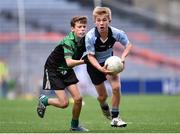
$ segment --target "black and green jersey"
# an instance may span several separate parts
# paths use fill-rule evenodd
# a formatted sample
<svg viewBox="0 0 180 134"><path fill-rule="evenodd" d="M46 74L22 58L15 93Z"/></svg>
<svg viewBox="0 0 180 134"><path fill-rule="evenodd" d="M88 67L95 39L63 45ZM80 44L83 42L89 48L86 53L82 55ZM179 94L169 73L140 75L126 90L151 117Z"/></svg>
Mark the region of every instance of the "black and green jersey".
<svg viewBox="0 0 180 134"><path fill-rule="evenodd" d="M79 42L73 32L70 32L64 39L60 41L56 47L51 53L48 58L45 64L45 68L48 68L50 70L68 70L69 68L66 63L65 60L65 58L69 58L77 60L79 60L82 56L85 51L85 43L84 39L86 38L82 38Z"/></svg>

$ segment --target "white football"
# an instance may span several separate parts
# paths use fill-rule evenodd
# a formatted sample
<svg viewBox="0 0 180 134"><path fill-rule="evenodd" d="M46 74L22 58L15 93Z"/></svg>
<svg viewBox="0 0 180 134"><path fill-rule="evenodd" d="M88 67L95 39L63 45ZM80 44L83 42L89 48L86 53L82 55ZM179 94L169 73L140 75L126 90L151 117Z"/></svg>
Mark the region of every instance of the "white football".
<svg viewBox="0 0 180 134"><path fill-rule="evenodd" d="M120 58L117 56L112 56L108 58L107 58L105 62L105 66L107 66L107 69L113 72L114 75L119 73L123 71L123 63L121 62L121 58Z"/></svg>

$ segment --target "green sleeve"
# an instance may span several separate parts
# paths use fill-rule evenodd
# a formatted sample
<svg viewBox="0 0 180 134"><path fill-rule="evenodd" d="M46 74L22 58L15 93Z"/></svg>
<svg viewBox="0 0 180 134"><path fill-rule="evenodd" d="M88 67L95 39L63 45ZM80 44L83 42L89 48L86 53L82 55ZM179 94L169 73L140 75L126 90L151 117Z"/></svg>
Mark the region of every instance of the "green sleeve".
<svg viewBox="0 0 180 134"><path fill-rule="evenodd" d="M73 48L72 45L73 47L73 42L70 40L66 40L68 41L65 41L63 45L64 51L64 58L72 58L74 54Z"/></svg>

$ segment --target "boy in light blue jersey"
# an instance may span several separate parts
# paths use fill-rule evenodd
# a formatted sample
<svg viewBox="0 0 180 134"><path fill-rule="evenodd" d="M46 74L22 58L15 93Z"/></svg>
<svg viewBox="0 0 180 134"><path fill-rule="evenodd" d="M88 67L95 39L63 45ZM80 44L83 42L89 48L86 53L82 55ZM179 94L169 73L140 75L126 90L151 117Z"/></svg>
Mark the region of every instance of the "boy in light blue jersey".
<svg viewBox="0 0 180 134"><path fill-rule="evenodd" d="M111 18L111 10L107 7L96 7L93 12L93 17L95 25L95 28L92 28L86 35L85 40L87 55L89 62L88 64L87 62L87 70L93 84L94 84L98 94L98 98L97 98L100 104L103 114L109 119L111 119L111 126L116 127L123 127L127 126L127 123L122 120L119 115L120 95L120 86L121 88L119 75L112 75L112 72L106 69L105 65L104 67L105 60L109 57L113 55L113 45L114 45L116 41L120 42L124 47L125 48L121 56L122 63L124 64L125 62L125 58L129 53L132 47L132 45L129 41L127 35L121 30L115 28L109 25L112 19ZM109 81L112 88L112 107L111 112L109 106L106 101L107 97L107 92L104 83L105 79Z"/></svg>

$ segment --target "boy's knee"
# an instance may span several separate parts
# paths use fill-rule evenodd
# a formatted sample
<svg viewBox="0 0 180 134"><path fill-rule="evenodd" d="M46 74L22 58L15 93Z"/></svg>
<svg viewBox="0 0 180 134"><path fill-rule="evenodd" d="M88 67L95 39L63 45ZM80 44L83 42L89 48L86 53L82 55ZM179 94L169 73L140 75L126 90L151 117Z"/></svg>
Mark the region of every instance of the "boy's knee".
<svg viewBox="0 0 180 134"><path fill-rule="evenodd" d="M119 88L120 87L115 87L114 89L113 87L112 93L115 94L119 94L120 93Z"/></svg>
<svg viewBox="0 0 180 134"><path fill-rule="evenodd" d="M65 101L61 102L61 108L67 108L69 104L69 101Z"/></svg>
<svg viewBox="0 0 180 134"><path fill-rule="evenodd" d="M99 97L97 99L101 102L107 101L106 100L108 96L106 95L108 94L104 94L104 95L97 96Z"/></svg>
<svg viewBox="0 0 180 134"><path fill-rule="evenodd" d="M81 104L82 102L82 97L81 96L79 97L74 98L74 103L77 104Z"/></svg>

